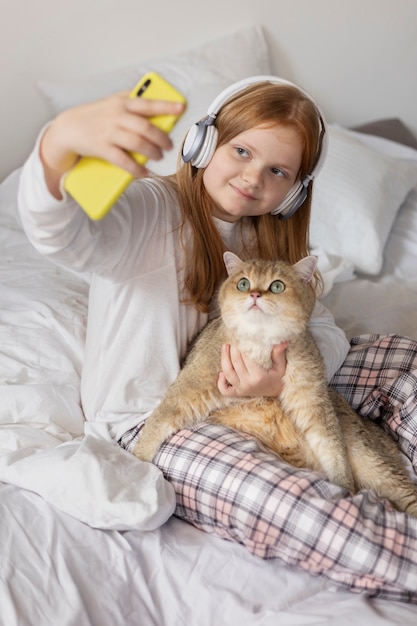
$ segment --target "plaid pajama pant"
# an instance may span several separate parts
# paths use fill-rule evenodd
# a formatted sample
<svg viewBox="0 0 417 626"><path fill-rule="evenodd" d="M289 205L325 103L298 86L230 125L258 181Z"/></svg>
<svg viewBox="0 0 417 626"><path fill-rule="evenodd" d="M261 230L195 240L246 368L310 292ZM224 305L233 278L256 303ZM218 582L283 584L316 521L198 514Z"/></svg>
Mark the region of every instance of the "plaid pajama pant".
<svg viewBox="0 0 417 626"><path fill-rule="evenodd" d="M274 455L261 451L254 440L242 434L218 425L200 424L194 430L181 430L161 447L154 461L174 487L177 497L176 515L206 532L243 544L250 552L262 558L278 558L281 562L327 578L354 591L389 599L417 603L417 519L393 510L389 503L378 501L371 491L363 491L353 496L341 488L330 483L317 473L289 466ZM392 434L417 471L417 341L397 336L366 335L352 339L350 351L343 365L331 381L331 385L340 391L362 416L378 421ZM132 450L134 431L129 431L120 443Z"/></svg>

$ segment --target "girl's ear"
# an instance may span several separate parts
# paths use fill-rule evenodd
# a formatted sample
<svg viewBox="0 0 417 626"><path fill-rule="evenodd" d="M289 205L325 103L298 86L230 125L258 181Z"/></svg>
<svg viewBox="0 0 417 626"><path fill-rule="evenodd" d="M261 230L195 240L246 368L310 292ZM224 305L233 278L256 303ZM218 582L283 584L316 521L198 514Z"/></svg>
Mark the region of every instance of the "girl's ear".
<svg viewBox="0 0 417 626"><path fill-rule="evenodd" d="M238 256L233 253L229 251L225 251L227 252L224 252L223 257L226 268L228 275L231 275L237 268L243 264L243 262Z"/></svg>
<svg viewBox="0 0 417 626"><path fill-rule="evenodd" d="M311 255L302 259L292 266L295 271L306 284L310 281L313 276L317 266L318 260L318 256Z"/></svg>

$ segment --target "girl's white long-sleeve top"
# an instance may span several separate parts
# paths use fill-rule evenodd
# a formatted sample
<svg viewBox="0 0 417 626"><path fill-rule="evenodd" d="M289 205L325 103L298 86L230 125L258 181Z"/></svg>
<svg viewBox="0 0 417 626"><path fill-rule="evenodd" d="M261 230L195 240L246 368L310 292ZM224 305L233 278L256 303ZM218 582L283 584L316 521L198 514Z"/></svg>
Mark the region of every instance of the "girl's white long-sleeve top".
<svg viewBox="0 0 417 626"><path fill-rule="evenodd" d="M52 261L75 271L89 274L90 286L85 352L81 381L81 400L86 420L106 429L112 438L118 440L123 433L148 417L177 375L188 343L207 321L207 315L198 312L194 307L180 303L185 269L180 234L181 215L176 194L163 180L146 179L133 183L108 215L99 222L92 222L74 201L68 197L58 201L49 192L46 186L37 146L22 169L19 193L19 211L26 234L37 250ZM350 347L345 336L335 324L332 315L321 303L317 301L310 323L310 329L324 358L329 379L342 364ZM241 252L241 229L234 224L216 220L216 224L228 248L237 254Z"/></svg>

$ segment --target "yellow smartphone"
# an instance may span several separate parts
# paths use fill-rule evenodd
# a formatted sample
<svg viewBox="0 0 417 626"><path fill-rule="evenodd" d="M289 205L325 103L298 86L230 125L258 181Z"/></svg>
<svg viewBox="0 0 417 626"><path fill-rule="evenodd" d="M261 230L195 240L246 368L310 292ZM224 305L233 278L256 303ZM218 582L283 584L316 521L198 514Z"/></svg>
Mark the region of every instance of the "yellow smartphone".
<svg viewBox="0 0 417 626"><path fill-rule="evenodd" d="M82 157L66 175L63 183L66 190L93 220L100 220L105 216L133 179L132 175L126 171L104 160L90 157ZM160 76L156 73L151 72L142 77L142 78L128 96L132 98L139 97L151 99L163 100L186 103L184 96ZM149 118L152 123L167 133L170 132L181 115L162 115ZM141 165L145 164L148 158L143 155L132 152L133 158Z"/></svg>

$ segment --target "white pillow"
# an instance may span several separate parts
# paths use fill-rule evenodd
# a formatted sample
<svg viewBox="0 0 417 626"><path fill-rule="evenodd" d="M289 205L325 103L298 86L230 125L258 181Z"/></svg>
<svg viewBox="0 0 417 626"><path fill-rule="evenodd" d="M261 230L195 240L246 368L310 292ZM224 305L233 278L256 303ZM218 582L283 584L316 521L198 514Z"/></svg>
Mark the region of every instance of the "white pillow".
<svg viewBox="0 0 417 626"><path fill-rule="evenodd" d="M168 174L175 171L179 149L185 135L191 125L205 115L210 104L218 94L232 83L248 76L271 73L267 44L261 26L253 26L222 36L182 54L172 55L168 57L141 61L121 68L117 71L107 72L70 81L60 82L38 81L38 87L51 106L54 115L70 107L104 97L118 91L132 89L141 76L151 70L159 73L181 91L187 99L187 110L171 134L175 146L161 162L149 162L149 168L157 174Z"/></svg>
<svg viewBox="0 0 417 626"><path fill-rule="evenodd" d="M378 274L382 268L384 247L398 211L409 192L417 183L417 162L395 157L376 150L362 142L357 134L330 124L329 129L329 150L327 160L314 185L310 234L311 246L322 250L329 254L335 254L352 262L356 270L373 275Z"/></svg>

